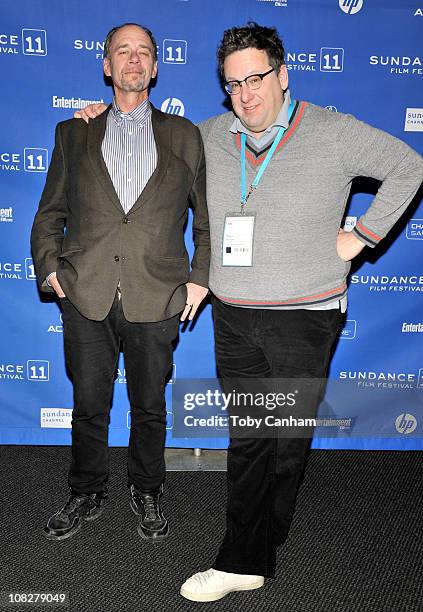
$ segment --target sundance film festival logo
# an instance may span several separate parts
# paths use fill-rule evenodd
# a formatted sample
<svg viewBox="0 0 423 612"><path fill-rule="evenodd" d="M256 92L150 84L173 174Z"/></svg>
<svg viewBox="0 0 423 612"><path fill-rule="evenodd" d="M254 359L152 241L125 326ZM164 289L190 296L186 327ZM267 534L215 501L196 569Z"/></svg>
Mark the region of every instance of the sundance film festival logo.
<svg viewBox="0 0 423 612"><path fill-rule="evenodd" d="M423 108L407 108L406 113L404 131L423 131Z"/></svg>
<svg viewBox="0 0 423 612"><path fill-rule="evenodd" d="M4 261L0 261L0 280L22 280L24 279L32 281L36 280L35 270L32 258L26 258L24 263L18 262Z"/></svg>
<svg viewBox="0 0 423 612"><path fill-rule="evenodd" d="M423 290L423 276L415 275L351 275L351 285L361 285L368 289L371 293L384 293L388 292L393 293L421 293Z"/></svg>
<svg viewBox="0 0 423 612"><path fill-rule="evenodd" d="M379 67L387 71L390 75L413 76L423 76L423 62L422 57L417 55L411 56L399 55L395 56L381 55L371 55L369 59L370 65L375 67Z"/></svg>
<svg viewBox="0 0 423 612"><path fill-rule="evenodd" d="M321 72L342 72L344 65L344 49L335 47L322 47L319 52L288 52L286 56L286 65L288 70L297 71L309 71L316 72L318 65Z"/></svg>
<svg viewBox="0 0 423 612"><path fill-rule="evenodd" d="M401 413L396 419L395 423L395 427L398 432L402 434L409 434L415 431L417 427L417 420L414 415L407 413Z"/></svg>
<svg viewBox="0 0 423 612"><path fill-rule="evenodd" d="M47 55L47 35L46 30L25 28L21 30L21 35L16 34L0 33L0 54L11 54L16 55L21 52L25 55L35 57L43 57Z"/></svg>
<svg viewBox="0 0 423 612"><path fill-rule="evenodd" d="M185 108L183 102L177 98L168 98L164 100L161 106L161 111L173 115L184 116L185 112Z"/></svg>
<svg viewBox="0 0 423 612"><path fill-rule="evenodd" d="M339 6L344 13L351 15L353 15L357 13L362 9L363 5L363 0L339 0Z"/></svg>
<svg viewBox="0 0 423 612"><path fill-rule="evenodd" d="M404 390L411 389L423 389L423 367L416 372L404 371L403 372L393 371L369 371L365 370L355 371L340 371L338 375L340 380L355 381L358 387L363 388L392 389Z"/></svg>
<svg viewBox="0 0 423 612"><path fill-rule="evenodd" d="M85 52L85 51L90 53L94 52L96 59L103 59L104 45L104 41L95 40L75 39L73 45L74 50L79 51Z"/></svg>
<svg viewBox="0 0 423 612"><path fill-rule="evenodd" d="M22 364L4 363L0 365L0 380L25 380L25 378L30 381L37 382L48 382L50 378L49 361L45 360L27 360L26 365Z"/></svg>

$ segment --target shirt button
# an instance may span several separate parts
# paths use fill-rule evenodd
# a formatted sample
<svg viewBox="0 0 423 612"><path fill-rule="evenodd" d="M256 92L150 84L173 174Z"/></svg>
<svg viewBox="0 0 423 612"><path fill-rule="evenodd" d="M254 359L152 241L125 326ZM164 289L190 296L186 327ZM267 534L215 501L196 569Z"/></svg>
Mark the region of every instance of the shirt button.
<svg viewBox="0 0 423 612"><path fill-rule="evenodd" d="M119 258L120 259L118 255L115 255L114 258L115 262L119 262Z"/></svg>
<svg viewBox="0 0 423 612"><path fill-rule="evenodd" d="M132 153L130 152L126 155L129 157L133 156L132 155Z"/></svg>
<svg viewBox="0 0 423 612"><path fill-rule="evenodd" d="M128 176L127 182L131 182L132 179L129 177Z"/></svg>
<svg viewBox="0 0 423 612"><path fill-rule="evenodd" d="M127 220L129 219L125 217L125 219L124 217L122 221L125 225L126 224L130 221Z"/></svg>

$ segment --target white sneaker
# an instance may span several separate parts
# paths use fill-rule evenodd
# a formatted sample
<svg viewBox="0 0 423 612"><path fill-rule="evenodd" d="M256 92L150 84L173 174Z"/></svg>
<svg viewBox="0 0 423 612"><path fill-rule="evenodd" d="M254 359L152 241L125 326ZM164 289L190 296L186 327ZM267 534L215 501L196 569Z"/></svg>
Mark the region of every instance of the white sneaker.
<svg viewBox="0 0 423 612"><path fill-rule="evenodd" d="M196 573L183 584L180 590L180 594L187 599L194 601L215 601L220 599L229 593L235 591L252 590L262 587L264 583L264 577L262 576L228 573L211 568L204 572Z"/></svg>

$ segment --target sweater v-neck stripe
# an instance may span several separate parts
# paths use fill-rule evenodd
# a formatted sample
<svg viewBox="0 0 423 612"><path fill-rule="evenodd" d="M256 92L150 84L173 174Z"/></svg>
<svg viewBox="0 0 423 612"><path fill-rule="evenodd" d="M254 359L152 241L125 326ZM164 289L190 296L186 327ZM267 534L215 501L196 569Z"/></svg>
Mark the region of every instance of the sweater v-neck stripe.
<svg viewBox="0 0 423 612"><path fill-rule="evenodd" d="M286 132L275 150L275 154L279 151L296 130L302 117L307 104L306 102L301 102L297 101ZM272 145L272 141L261 151L257 152L249 145L247 139L246 148L246 157L251 166L255 167L263 162L267 152ZM236 145L239 151L241 148L241 139L239 131L235 136L236 141Z"/></svg>

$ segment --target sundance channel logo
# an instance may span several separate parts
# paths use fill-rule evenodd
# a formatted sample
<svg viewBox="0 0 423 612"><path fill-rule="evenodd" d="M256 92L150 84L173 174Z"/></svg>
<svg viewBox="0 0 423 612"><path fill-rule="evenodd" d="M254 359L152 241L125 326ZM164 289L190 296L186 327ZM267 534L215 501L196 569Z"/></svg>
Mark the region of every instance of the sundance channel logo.
<svg viewBox="0 0 423 612"><path fill-rule="evenodd" d="M40 408L40 428L71 429L72 425L72 409L66 408Z"/></svg>

